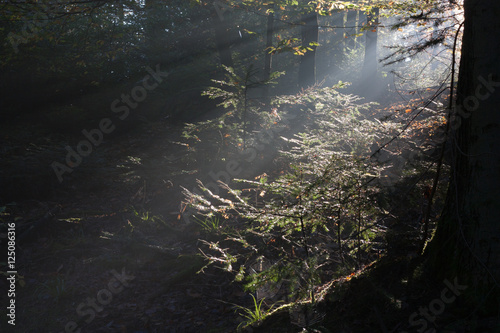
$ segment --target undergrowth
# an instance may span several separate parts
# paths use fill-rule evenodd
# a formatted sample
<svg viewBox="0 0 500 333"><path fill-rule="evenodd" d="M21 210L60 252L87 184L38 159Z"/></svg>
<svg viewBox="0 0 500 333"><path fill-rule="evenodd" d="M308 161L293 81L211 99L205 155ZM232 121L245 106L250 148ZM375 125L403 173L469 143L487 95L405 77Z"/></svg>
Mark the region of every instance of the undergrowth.
<svg viewBox="0 0 500 333"><path fill-rule="evenodd" d="M387 118L382 121L373 116L374 103L364 103L360 97L338 92L345 85L341 83L333 87L311 88L296 95L276 96L271 104L275 125L282 119L293 119L299 125L273 140L273 145L279 147L280 173L264 173L252 179L237 179L227 182L218 181L219 190L198 180L199 190L183 189L185 204L195 209L201 217L198 224L211 236L202 241L203 246L200 250L207 262L233 274L235 281L241 282L254 299L254 308L245 308L242 315L247 318L246 325L257 325L268 311L279 303L283 303L279 308L297 308L291 312L301 314L308 303L304 321L306 326L320 317L313 309L335 279L351 276L377 259L386 249L385 239L386 223L393 216L385 209L387 188L395 189L400 178L390 177L393 172L403 173L410 178L419 173L425 161L415 158L409 163L400 163L399 159L383 158L373 153L374 149L396 135L401 130L402 124ZM246 106L246 95L226 93L220 88L216 88L217 96L225 99L221 104L229 109L224 115L209 122L188 125L187 130L199 143L213 125L219 128L221 140L231 137L234 148L220 150L220 157L258 141L258 131L246 131L246 123L241 124L242 117L236 118L225 127L229 115L241 115ZM252 128L261 130L269 124L255 122ZM258 119L265 119L261 112ZM237 75L230 71L230 77Z"/></svg>

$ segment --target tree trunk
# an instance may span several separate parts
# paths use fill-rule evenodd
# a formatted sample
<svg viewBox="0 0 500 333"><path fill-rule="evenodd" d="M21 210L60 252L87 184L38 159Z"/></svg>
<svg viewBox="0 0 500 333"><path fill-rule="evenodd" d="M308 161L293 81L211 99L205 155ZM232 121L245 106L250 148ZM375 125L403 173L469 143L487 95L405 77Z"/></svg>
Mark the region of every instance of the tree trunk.
<svg viewBox="0 0 500 333"><path fill-rule="evenodd" d="M500 102L500 25L498 18L500 11L500 1L464 0L465 20L456 106L450 119L453 160L451 179L444 211L434 236L426 252L429 256L428 264L440 278L454 279L456 276L462 285L467 285L474 305L481 305L485 311L494 312L498 310L500 271L500 113L498 109Z"/></svg>
<svg viewBox="0 0 500 333"><path fill-rule="evenodd" d="M332 35L330 44L332 55L330 58L329 67L334 76L340 69L340 65L344 58L344 49L343 45L344 33L344 20L345 12L343 11L332 12L332 25L337 28L332 30L333 37Z"/></svg>
<svg viewBox="0 0 500 333"><path fill-rule="evenodd" d="M362 82L372 82L369 84L374 84L377 77L378 58L377 57L378 37L379 9L374 7L373 11L367 14L367 25L368 29L366 32L365 52L364 63L362 71Z"/></svg>
<svg viewBox="0 0 500 333"><path fill-rule="evenodd" d="M356 36L357 30L356 26L357 24L356 20L357 18L357 11L353 10L349 10L347 11L345 27L346 27L346 35L344 41L345 47L347 52L354 49L355 47Z"/></svg>
<svg viewBox="0 0 500 333"><path fill-rule="evenodd" d="M358 14L358 22L357 33L360 34L362 33L361 26L367 21L367 17L366 12L362 11L359 11ZM357 37L356 44L356 48L359 48L366 43L366 41L365 34L360 35L362 36Z"/></svg>
<svg viewBox="0 0 500 333"><path fill-rule="evenodd" d="M311 46L310 43L317 43L319 35L318 24L318 17L316 12L308 13L303 15L301 20L304 24L301 28L302 46L313 48L312 51L307 51L301 58L299 69L299 89L305 89L316 84L316 63L315 59L316 55L316 46Z"/></svg>
<svg viewBox="0 0 500 333"><path fill-rule="evenodd" d="M272 54L270 53L268 48L273 47L274 18L274 5L272 4L268 6L270 11L268 14L267 19L266 42L265 58L264 73L265 79L269 79L271 74L272 64ZM269 85L264 85L264 100L267 104L270 102L269 97Z"/></svg>
<svg viewBox="0 0 500 333"><path fill-rule="evenodd" d="M230 67L234 67L230 48L231 44L231 39L228 22L228 19L224 17L224 11L218 10L217 11L214 5L214 10L212 13L212 20L215 32L215 42L217 51L219 55L221 65L224 65Z"/></svg>
<svg viewBox="0 0 500 333"><path fill-rule="evenodd" d="M158 19L155 13L158 5L155 1L151 0L145 0L145 9L146 19L144 29L146 46L150 52L154 55L158 50L158 40L159 34Z"/></svg>

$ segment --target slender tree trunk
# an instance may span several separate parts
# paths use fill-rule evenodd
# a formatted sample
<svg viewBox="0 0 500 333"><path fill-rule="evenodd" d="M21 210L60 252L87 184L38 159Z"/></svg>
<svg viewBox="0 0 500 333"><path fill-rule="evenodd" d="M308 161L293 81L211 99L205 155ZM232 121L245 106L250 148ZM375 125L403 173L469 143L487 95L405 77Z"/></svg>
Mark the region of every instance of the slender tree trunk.
<svg viewBox="0 0 500 333"><path fill-rule="evenodd" d="M371 82L373 85L377 76L378 58L377 59L378 36L379 9L375 8L373 11L367 14L367 23L368 29L366 32L365 52L364 63L362 73L362 82Z"/></svg>
<svg viewBox="0 0 500 333"><path fill-rule="evenodd" d="M453 111L450 123L452 129L451 144L454 160L445 209L434 236L426 252L429 256L428 265L442 278L452 279L457 277L461 285L467 285L474 304L480 306L492 315L497 315L500 277L500 114L499 110L500 100L500 22L497 18L500 13L500 1L464 0L465 20L456 106Z"/></svg>
<svg viewBox="0 0 500 333"><path fill-rule="evenodd" d="M362 33L361 26L367 21L367 17L366 12L362 11L358 11L358 22L357 33L360 34ZM366 41L365 34L361 34L363 35L358 36L356 40L356 48L361 48L362 44L363 46Z"/></svg>
<svg viewBox="0 0 500 333"><path fill-rule="evenodd" d="M145 3L146 19L144 28L146 45L150 52L154 54L157 50L158 46L158 37L159 29L157 21L158 21L155 12L155 8L159 4L152 0L146 0Z"/></svg>
<svg viewBox="0 0 500 333"><path fill-rule="evenodd" d="M357 30L356 26L357 24L356 20L357 18L357 11L353 10L349 10L347 11L345 27L346 27L346 35L344 41L345 47L347 51L353 50L355 46L355 42Z"/></svg>
<svg viewBox="0 0 500 333"><path fill-rule="evenodd" d="M330 67L332 68L333 73L339 72L340 68L339 64L343 61L344 55L343 38L344 40L344 21L345 11L339 11L332 14L332 24L335 28L332 32L333 35L331 39L331 46L333 53L331 57Z"/></svg>
<svg viewBox="0 0 500 333"><path fill-rule="evenodd" d="M301 26L302 45L304 46L312 48L312 51L307 51L301 58L299 69L299 89L305 89L316 84L316 46L310 46L310 43L317 43L319 35L318 24L318 17L316 12L303 14L301 21L305 24Z"/></svg>
<svg viewBox="0 0 500 333"><path fill-rule="evenodd" d="M231 40L228 22L228 18L224 16L225 12L218 10L214 7L212 14L212 20L215 33L215 42L217 51L219 55L221 65L224 65L229 67L233 67L233 62L230 48L231 44Z"/></svg>
<svg viewBox="0 0 500 333"><path fill-rule="evenodd" d="M154 37L154 2L151 0L146 0L144 9L145 9L145 16L146 18L144 22L144 29L145 43L146 47L150 48L153 47Z"/></svg>
<svg viewBox="0 0 500 333"><path fill-rule="evenodd" d="M270 78L272 66L272 54L270 53L268 48L273 46L274 21L274 5L272 4L268 6L270 11L268 14L267 19L266 42L265 58L264 73L266 79ZM269 85L264 85L264 100L268 105L269 101Z"/></svg>
<svg viewBox="0 0 500 333"><path fill-rule="evenodd" d="M363 10L358 10L358 20L356 28L356 35L357 33L355 49L359 49L366 42L365 35L364 35L362 30L361 29L362 25L366 22L366 14Z"/></svg>

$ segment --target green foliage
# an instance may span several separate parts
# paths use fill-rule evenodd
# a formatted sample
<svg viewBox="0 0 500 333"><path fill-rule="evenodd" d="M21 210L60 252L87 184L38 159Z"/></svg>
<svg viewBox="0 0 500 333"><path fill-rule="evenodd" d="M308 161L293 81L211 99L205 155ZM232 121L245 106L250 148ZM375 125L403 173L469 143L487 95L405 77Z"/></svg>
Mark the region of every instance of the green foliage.
<svg viewBox="0 0 500 333"><path fill-rule="evenodd" d="M280 76L284 74L284 72L273 72L270 77L264 80L260 80L256 77L258 72L252 64L245 69L243 74L237 74L234 69L223 65L223 66L226 71L225 80L211 80L218 86L210 87L201 94L213 99L222 99L222 102L217 105L229 108L239 113L243 112L246 101L247 103L246 95L249 89L268 84L276 84L275 80Z"/></svg>
<svg viewBox="0 0 500 333"><path fill-rule="evenodd" d="M266 316L266 311L262 310L262 305L264 298L258 302L254 295L251 295L253 299L254 305L254 309L237 306L238 310L242 310L241 316L247 319L238 326L238 330L239 330L248 326L254 325L258 325L260 323L264 320Z"/></svg>
<svg viewBox="0 0 500 333"><path fill-rule="evenodd" d="M130 209L134 216L133 223L137 222L141 226L147 229L155 230L163 228L167 225L163 218L157 215L152 215L149 211L145 210L139 210L132 206ZM134 231L135 227L129 219L128 224L128 228L130 229L130 233Z"/></svg>
<svg viewBox="0 0 500 333"><path fill-rule="evenodd" d="M268 113L260 112L262 105L254 100L250 100L248 96L249 90L264 85L273 85L278 77L284 74L283 72L274 72L265 80L258 79L256 70L251 66L244 69L243 74L239 74L232 68L224 66L226 73L224 80L211 80L216 84L204 91L203 95L215 100L221 100L218 105L227 110L220 116L210 120L185 124L182 136L189 141L189 145L196 157L204 161L214 159L213 151L218 151L222 149L237 150L245 147L250 132L270 125L272 120ZM209 157L202 153L207 151L211 152ZM203 149L194 148L203 143ZM215 131L218 135L213 135Z"/></svg>
<svg viewBox="0 0 500 333"><path fill-rule="evenodd" d="M204 219L196 218L197 222L197 223L201 228L201 229L210 234L220 234L224 232L224 228L221 223L219 217L212 216L214 217L205 217Z"/></svg>
<svg viewBox="0 0 500 333"><path fill-rule="evenodd" d="M285 39L279 39L279 40L276 46L271 46L266 49L270 54L278 54L286 52L291 52L296 55L304 55L308 51L313 51L313 47L319 46L318 42L311 42L308 46L300 45L300 38L287 38Z"/></svg>
<svg viewBox="0 0 500 333"><path fill-rule="evenodd" d="M222 182L218 183L228 195L215 195L199 181L202 191L199 195L184 188L184 194L192 206L207 217L222 216L227 219L232 229L219 241L205 242L209 249L204 254L210 263L223 263L226 270L234 272L239 280L244 280L246 288L261 294L286 294L289 300L308 299L315 302L314 287L323 284L324 271L334 271L339 264L350 266L359 265L370 260L370 241L381 232L373 223L380 214L375 198L378 188L370 183L379 175L381 169L369 160L370 145L395 131L397 125L371 120L365 116L372 105L367 103L360 103L360 99L351 95L345 95L332 88L325 88L305 92L294 96L281 96L272 102L280 107L286 104L315 104L314 111L308 109L301 115L305 124L304 132L282 140L290 148L282 152L282 159L291 166L280 176L272 178L263 176L253 180L237 180L241 186L234 188ZM232 268L239 263L240 269Z"/></svg>

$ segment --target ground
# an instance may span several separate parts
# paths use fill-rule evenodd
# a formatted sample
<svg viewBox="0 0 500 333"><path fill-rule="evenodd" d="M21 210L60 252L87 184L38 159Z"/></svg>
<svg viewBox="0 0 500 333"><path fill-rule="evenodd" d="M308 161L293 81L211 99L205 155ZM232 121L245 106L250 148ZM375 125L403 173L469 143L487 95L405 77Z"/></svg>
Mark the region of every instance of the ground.
<svg viewBox="0 0 500 333"><path fill-rule="evenodd" d="M95 332L192 332L207 331L222 332L231 331L241 321L229 302L240 304L248 297L229 277L209 269L203 274L196 274L205 264L198 255L197 242L201 235L195 224L186 225L177 219L181 199L178 185L194 182L195 176L171 166L183 157L184 149L172 143L172 138L179 135L180 128L170 125L158 124L142 137L122 137L103 144L102 160L91 156L87 166L82 164L82 168L94 169L92 175L76 174L81 170L75 169L73 179L66 181L71 184L58 188L48 201L41 198L9 203L4 220L17 221L18 235L17 266L24 282L17 294L17 332L62 332L69 321L81 322L82 331ZM112 269L121 275L123 269L134 278L99 311L95 311L95 319L90 315L78 316L77 307L89 297L97 297L113 277ZM137 161L152 154L159 159L145 166ZM1 284L1 290L6 293L6 284ZM83 313L92 307L81 307ZM2 317L2 327L8 327ZM29 226L35 226L33 230L25 230Z"/></svg>

